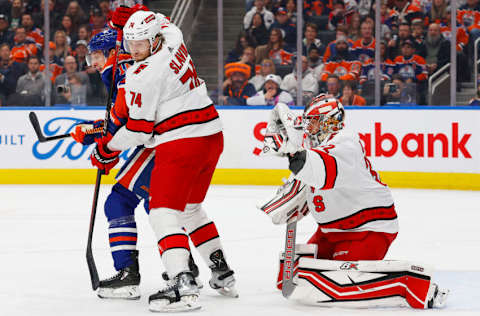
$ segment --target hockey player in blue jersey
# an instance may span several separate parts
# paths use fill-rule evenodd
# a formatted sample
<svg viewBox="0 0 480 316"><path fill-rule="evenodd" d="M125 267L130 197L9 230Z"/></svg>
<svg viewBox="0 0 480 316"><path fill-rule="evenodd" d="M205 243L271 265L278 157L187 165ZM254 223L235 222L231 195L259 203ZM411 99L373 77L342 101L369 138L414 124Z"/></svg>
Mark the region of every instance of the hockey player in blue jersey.
<svg viewBox="0 0 480 316"><path fill-rule="evenodd" d="M116 177L117 182L105 202L105 214L108 220L109 240L114 266L118 273L111 278L101 281L98 291L98 296L102 298L117 298L136 299L140 297L140 293L138 287L140 280L138 261L138 251L136 250L137 232L134 210L143 199L147 213L148 211L148 191L153 164L154 150L138 146L125 162ZM87 60L91 66L95 67L100 73L105 86L109 89L111 84L114 59L114 54L117 32L111 29L106 29L93 37L88 45L89 54ZM95 137L101 137L100 133L90 134L86 131L103 126L103 120L83 122L75 127L75 131L72 135L75 140L85 145L89 145L95 142ZM114 90L112 94L112 103L125 81L125 72L133 62L130 56L122 51L118 56L118 65L115 76ZM118 129L126 123L125 114L112 107L108 129L109 134L114 135Z"/></svg>

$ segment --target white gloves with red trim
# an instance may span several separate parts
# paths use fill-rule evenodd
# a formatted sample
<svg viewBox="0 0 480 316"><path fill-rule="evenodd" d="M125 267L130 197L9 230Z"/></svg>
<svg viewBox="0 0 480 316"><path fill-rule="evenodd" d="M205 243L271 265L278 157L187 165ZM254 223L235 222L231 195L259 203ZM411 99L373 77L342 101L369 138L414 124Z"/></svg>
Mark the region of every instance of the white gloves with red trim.
<svg viewBox="0 0 480 316"><path fill-rule="evenodd" d="M270 118L265 132L264 145L262 152L265 154L271 154L284 157L289 154L293 154L303 149L297 142L292 139L297 138L300 132L296 131L297 118L285 103L278 103L277 105L270 114Z"/></svg>

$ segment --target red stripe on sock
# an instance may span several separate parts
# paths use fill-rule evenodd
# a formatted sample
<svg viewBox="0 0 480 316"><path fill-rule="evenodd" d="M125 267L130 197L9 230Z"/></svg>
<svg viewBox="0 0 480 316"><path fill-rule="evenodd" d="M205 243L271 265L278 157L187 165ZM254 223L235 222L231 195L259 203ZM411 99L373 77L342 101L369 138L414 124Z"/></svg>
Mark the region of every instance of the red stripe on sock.
<svg viewBox="0 0 480 316"><path fill-rule="evenodd" d="M206 242L217 237L219 237L218 232L214 223L212 222L209 223L198 228L191 233L189 234L190 238L195 246L196 247L197 247Z"/></svg>

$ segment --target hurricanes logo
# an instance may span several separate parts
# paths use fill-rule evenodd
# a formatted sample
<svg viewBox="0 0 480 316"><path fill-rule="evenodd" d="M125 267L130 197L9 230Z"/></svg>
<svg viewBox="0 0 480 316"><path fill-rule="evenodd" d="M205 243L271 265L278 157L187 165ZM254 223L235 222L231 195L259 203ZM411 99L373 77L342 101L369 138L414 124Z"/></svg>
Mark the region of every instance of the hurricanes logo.
<svg viewBox="0 0 480 316"><path fill-rule="evenodd" d="M131 22L129 26L129 28L133 28L135 23L136 22Z"/></svg>

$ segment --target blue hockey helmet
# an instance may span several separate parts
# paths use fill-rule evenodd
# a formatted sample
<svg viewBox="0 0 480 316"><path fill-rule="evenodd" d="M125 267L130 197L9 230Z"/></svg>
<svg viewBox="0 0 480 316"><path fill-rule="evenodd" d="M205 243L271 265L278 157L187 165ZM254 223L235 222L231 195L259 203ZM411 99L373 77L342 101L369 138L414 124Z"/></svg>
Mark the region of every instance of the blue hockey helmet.
<svg viewBox="0 0 480 316"><path fill-rule="evenodd" d="M112 29L107 28L99 33L92 37L88 45L88 50L89 54L95 51L103 51L105 57L108 57L110 50L115 48L116 45L117 31Z"/></svg>

